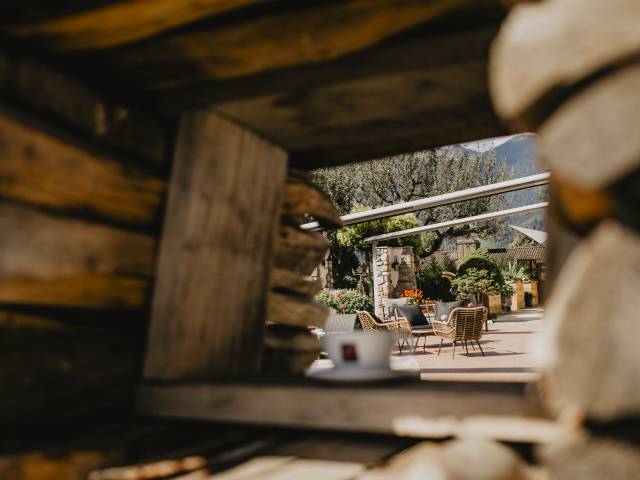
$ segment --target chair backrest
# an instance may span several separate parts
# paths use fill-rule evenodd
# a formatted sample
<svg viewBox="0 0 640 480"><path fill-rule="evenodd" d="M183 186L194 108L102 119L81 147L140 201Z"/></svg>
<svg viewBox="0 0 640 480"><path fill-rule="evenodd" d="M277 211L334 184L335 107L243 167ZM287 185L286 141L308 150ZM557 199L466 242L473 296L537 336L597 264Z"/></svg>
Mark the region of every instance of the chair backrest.
<svg viewBox="0 0 640 480"><path fill-rule="evenodd" d="M375 330L381 327L381 324L374 319L369 312L365 311L358 311L356 315L360 321L363 330Z"/></svg>
<svg viewBox="0 0 640 480"><path fill-rule="evenodd" d="M458 307L453 309L450 314L448 324L455 332L455 340L478 340L482 337L483 329L488 316L488 308L483 307L464 308Z"/></svg>
<svg viewBox="0 0 640 480"><path fill-rule="evenodd" d="M356 318L356 314L336 314L334 315L329 315L325 321L324 332L349 332L354 330Z"/></svg>
<svg viewBox="0 0 640 480"><path fill-rule="evenodd" d="M394 299L388 298L382 298L383 316L387 319L393 316L395 308L392 308L398 305L408 305L408 298L404 297L402 298L398 298Z"/></svg>

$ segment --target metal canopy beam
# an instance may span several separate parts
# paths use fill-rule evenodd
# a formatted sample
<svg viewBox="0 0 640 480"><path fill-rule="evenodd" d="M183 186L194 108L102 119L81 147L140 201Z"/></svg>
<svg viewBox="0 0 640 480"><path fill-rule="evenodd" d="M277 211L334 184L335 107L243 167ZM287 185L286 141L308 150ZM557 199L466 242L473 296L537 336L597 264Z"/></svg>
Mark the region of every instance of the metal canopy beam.
<svg viewBox="0 0 640 480"><path fill-rule="evenodd" d="M361 223L369 221L451 204L498 194L534 187L544 185L549 182L549 172L529 176L449 193L403 203L345 215L341 217L343 226ZM302 225L301 229L318 231L323 229L318 222L311 222Z"/></svg>
<svg viewBox="0 0 640 480"><path fill-rule="evenodd" d="M540 203L484 214L423 226L391 233L368 237L364 241L368 243L405 237L449 227L463 224L480 222L513 215L544 209L548 206L548 202L542 202Z"/></svg>

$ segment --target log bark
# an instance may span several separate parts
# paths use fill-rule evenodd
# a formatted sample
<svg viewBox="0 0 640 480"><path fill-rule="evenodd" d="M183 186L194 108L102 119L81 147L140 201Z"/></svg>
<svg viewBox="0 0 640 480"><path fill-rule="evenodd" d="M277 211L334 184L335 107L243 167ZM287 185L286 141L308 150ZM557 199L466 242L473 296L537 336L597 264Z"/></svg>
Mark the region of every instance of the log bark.
<svg viewBox="0 0 640 480"><path fill-rule="evenodd" d="M195 2L177 2L170 0L160 0L150 4L144 0L136 0L123 3L118 2L102 3L95 7L27 24L3 27L4 33L16 37L36 38L46 44L48 48L60 51L71 50L80 50L112 47L136 41L191 22L197 21L210 16L217 15L255 3L258 0L207 0Z"/></svg>
<svg viewBox="0 0 640 480"><path fill-rule="evenodd" d="M295 226L288 225L284 225L279 228L278 234L275 240L275 266L297 272L301 275L309 275L313 270L322 260L329 247L329 242L320 234L314 232L304 231Z"/></svg>
<svg viewBox="0 0 640 480"><path fill-rule="evenodd" d="M313 296L321 290L322 286L320 281L306 280L297 271L293 271L282 268L275 267L272 271L271 278L271 285L273 290L287 292L294 295L299 295L306 298L313 298Z"/></svg>
<svg viewBox="0 0 640 480"><path fill-rule="evenodd" d="M48 305L79 307L99 307L103 308L126 307L138 308L144 306L147 298L147 291L153 273L155 242L153 237L105 226L47 215L32 209L0 202L0 229L3 233L0 239L0 302L7 304Z"/></svg>
<svg viewBox="0 0 640 480"><path fill-rule="evenodd" d="M640 122L640 66L632 66L613 73L578 93L568 100L546 120L539 130L541 151L549 167L557 178L574 185L578 188L589 191L601 190L631 173L640 167L640 139L636 127Z"/></svg>
<svg viewBox="0 0 640 480"><path fill-rule="evenodd" d="M132 166L114 156L91 152L66 138L60 138L49 133L34 122L28 123L0 110L0 196L44 207L67 214L90 216L112 222L139 227L153 227L159 219L161 202L166 188L164 180Z"/></svg>
<svg viewBox="0 0 640 480"><path fill-rule="evenodd" d="M625 480L637 477L640 470L640 448L636 445L613 439L594 437L592 438L578 438L571 441L559 443L554 443L542 449L539 455L547 466L550 478L561 480L599 480L603 479L616 480Z"/></svg>
<svg viewBox="0 0 640 480"><path fill-rule="evenodd" d="M266 320L269 323L292 326L303 327L324 325L325 320L328 314L328 310L325 306L302 297L275 292L271 292L269 296L268 309Z"/></svg>
<svg viewBox="0 0 640 480"><path fill-rule="evenodd" d="M339 227L341 224L340 215L331 201L314 185L310 181L306 181L301 178L295 178L289 177L286 184L284 195L283 214L298 219L302 219L305 215L309 215L316 219L322 225L332 227Z"/></svg>
<svg viewBox="0 0 640 480"><path fill-rule="evenodd" d="M120 104L106 101L86 85L48 66L33 60L0 52L0 94L6 102L15 104L21 108L49 118L73 131L84 133L90 139L95 140L118 151L132 154L150 163L159 165L167 163L168 144L173 140L169 126L150 116Z"/></svg>
<svg viewBox="0 0 640 480"><path fill-rule="evenodd" d="M448 442L442 444L426 443L419 444L391 458L387 465L372 470L358 477L358 480L390 480L394 479L415 480L422 478L436 478L446 480L524 480L529 478L526 465L516 454L513 450L501 444L481 439L468 439Z"/></svg>
<svg viewBox="0 0 640 480"><path fill-rule="evenodd" d="M12 432L16 432L18 441L35 442L34 438L25 438L25 432L33 430L41 431L52 425L66 425L89 418L95 421L97 414L126 414L130 411L133 389L141 367L146 315L143 310L128 313L119 311L103 312L93 310L69 312L65 311L39 310L27 313L2 307L0 313L0 384L2 388L0 399L0 428L4 433L2 443L12 439Z"/></svg>
<svg viewBox="0 0 640 480"><path fill-rule="evenodd" d="M492 95L496 109L502 117L530 129L543 118L549 110L555 108L557 101L584 79L597 72L636 55L640 46L640 32L637 28L637 20L640 16L640 4L634 0L613 0L606 2L595 0L556 0L543 2L517 5L510 14L493 46L490 67L490 82ZM541 105L542 98L547 105Z"/></svg>
<svg viewBox="0 0 640 480"><path fill-rule="evenodd" d="M351 0L334 4L314 4L302 10L277 11L242 22L225 26L202 24L195 28L169 36L161 37L119 51L114 61L120 66L133 69L146 78L145 85L153 90L195 83L199 81L240 77L286 66L310 64L330 60L365 48L426 21L440 16L465 3L465 0L438 0L425 3L418 0L408 0L399 4L394 0ZM206 66L206 68L175 68L185 64ZM165 72L161 77L157 75L159 71Z"/></svg>
<svg viewBox="0 0 640 480"><path fill-rule="evenodd" d="M640 378L637 373L640 368L640 358L634 333L637 328L637 306L634 300L640 288L640 236L614 221L608 221L603 223L571 253L555 282L555 288L545 314L547 327L540 344L541 353L545 356L547 366L543 377L545 397L551 409L557 413L568 411L599 421L610 421L622 417L640 415Z"/></svg>
<svg viewBox="0 0 640 480"><path fill-rule="evenodd" d="M259 137L211 112L198 112L182 117L169 193L168 205L159 256L144 377L153 379L206 378L224 374L228 375L253 372L259 370L273 243L281 210L282 192L286 176L287 153Z"/></svg>

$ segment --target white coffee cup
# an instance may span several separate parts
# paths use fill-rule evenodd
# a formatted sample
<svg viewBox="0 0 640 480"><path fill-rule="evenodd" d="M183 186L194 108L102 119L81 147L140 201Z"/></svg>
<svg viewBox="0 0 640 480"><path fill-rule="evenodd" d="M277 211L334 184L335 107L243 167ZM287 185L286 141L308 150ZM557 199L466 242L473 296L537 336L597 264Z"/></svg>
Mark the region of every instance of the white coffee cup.
<svg viewBox="0 0 640 480"><path fill-rule="evenodd" d="M371 332L356 331L352 332L337 332L327 333L320 339L324 349L337 368L352 368L385 369L389 368L391 349L393 342L393 336L388 332Z"/></svg>

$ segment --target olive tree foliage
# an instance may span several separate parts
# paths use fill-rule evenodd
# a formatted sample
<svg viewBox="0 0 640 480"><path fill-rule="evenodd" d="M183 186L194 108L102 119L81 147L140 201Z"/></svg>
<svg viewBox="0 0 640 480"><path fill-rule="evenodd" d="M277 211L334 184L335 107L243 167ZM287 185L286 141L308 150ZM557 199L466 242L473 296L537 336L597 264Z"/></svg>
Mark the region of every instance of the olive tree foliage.
<svg viewBox="0 0 640 480"><path fill-rule="evenodd" d="M445 147L404 154L366 162L331 168L320 169L313 172L313 180L332 200L341 214L349 213L365 205L377 207L399 203L498 182L505 179L504 163L497 163L493 153L487 156L458 147ZM452 219L482 214L501 205L500 200L493 197L484 198L421 211L416 214L419 225L437 223ZM483 237L495 234L499 227L497 222L485 222L473 225L462 225L423 235L423 252L427 254L439 249L445 239L471 235Z"/></svg>
<svg viewBox="0 0 640 480"><path fill-rule="evenodd" d="M341 229L337 232L337 240L340 246L347 247L353 246L364 252L368 253L371 245L363 242L367 237L395 232L420 226L420 224L413 213L401 215L348 226ZM388 246L396 247L405 246L413 246L414 255L421 255L425 250L425 241L421 235L415 235L415 236L393 239L384 243ZM363 207L356 210L366 209Z"/></svg>

